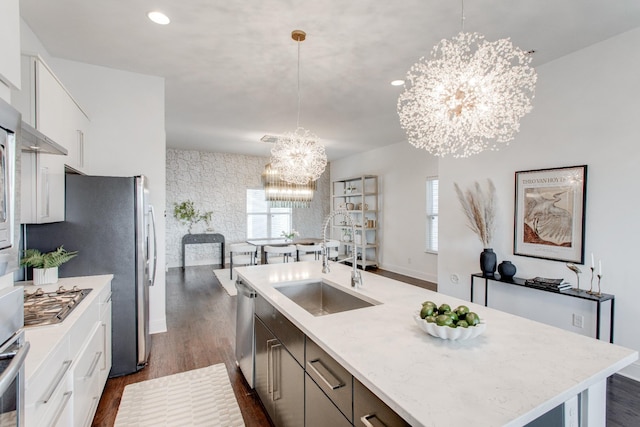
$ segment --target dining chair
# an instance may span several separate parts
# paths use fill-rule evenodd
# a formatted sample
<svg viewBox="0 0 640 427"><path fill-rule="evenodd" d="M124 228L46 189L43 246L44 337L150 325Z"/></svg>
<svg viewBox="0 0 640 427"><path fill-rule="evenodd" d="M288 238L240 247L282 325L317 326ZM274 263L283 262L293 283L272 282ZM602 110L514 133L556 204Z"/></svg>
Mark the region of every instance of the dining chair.
<svg viewBox="0 0 640 427"><path fill-rule="evenodd" d="M319 260L321 256L322 246L319 242L318 244L296 244L297 254L297 261L310 261Z"/></svg>
<svg viewBox="0 0 640 427"><path fill-rule="evenodd" d="M289 262L289 258L292 258L295 262L296 249L295 245L291 244L286 246L275 246L265 245L263 249L266 255L266 260L267 264L272 263L284 263Z"/></svg>
<svg viewBox="0 0 640 427"><path fill-rule="evenodd" d="M339 255L339 251L340 241L331 239L326 242L326 247L328 251L328 258L332 260L337 260Z"/></svg>
<svg viewBox="0 0 640 427"><path fill-rule="evenodd" d="M234 265L255 265L257 257L257 246L245 243L236 243L230 245L230 280L233 280L233 269Z"/></svg>

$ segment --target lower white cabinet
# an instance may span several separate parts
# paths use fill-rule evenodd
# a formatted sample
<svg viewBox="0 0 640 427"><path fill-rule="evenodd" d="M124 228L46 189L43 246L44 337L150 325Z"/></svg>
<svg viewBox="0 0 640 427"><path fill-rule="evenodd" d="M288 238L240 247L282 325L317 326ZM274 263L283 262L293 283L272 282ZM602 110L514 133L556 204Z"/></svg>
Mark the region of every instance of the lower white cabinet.
<svg viewBox="0 0 640 427"><path fill-rule="evenodd" d="M111 367L111 289L110 284L98 291L98 295L74 322L62 340L58 341L54 347L47 355L39 369L27 381L25 392L25 408L26 426L31 427L85 427L91 425ZM77 310L86 300L80 303Z"/></svg>
<svg viewBox="0 0 640 427"><path fill-rule="evenodd" d="M69 341L68 336L56 346L44 362L36 377L29 381L25 389L26 399L26 426L47 426L54 425L61 420L71 421L69 414L69 402L72 391L69 374L69 370L73 361L69 353Z"/></svg>

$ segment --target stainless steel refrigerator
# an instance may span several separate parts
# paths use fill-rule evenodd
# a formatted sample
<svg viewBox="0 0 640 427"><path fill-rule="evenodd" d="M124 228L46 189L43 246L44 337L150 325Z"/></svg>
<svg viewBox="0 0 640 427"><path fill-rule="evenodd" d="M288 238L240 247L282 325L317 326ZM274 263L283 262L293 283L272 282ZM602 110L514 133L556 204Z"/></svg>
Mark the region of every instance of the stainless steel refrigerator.
<svg viewBox="0 0 640 427"><path fill-rule="evenodd" d="M49 252L62 244L68 251L79 251L78 256L59 267L59 277L67 277L113 273L114 277L112 283L112 366L110 378L132 373L142 369L148 361L150 349L149 322L149 288L155 281L157 258L153 209L149 202L148 180L144 176L128 177L109 177L66 174L65 222L25 226L25 248L34 248Z"/></svg>

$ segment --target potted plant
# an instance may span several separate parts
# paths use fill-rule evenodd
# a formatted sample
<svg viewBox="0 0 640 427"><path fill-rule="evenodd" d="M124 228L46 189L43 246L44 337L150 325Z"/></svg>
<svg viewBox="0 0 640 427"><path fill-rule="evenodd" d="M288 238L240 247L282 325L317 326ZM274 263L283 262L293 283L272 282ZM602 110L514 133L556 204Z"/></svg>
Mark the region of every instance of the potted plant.
<svg viewBox="0 0 640 427"><path fill-rule="evenodd" d="M58 267L76 256L78 252L76 251L71 252L64 249L62 245L54 251L42 253L37 249L26 249L23 257L20 261L20 266L33 267L33 279L34 285L40 285L56 283L58 280Z"/></svg>
<svg viewBox="0 0 640 427"><path fill-rule="evenodd" d="M194 201L187 200L180 203L174 203L174 217L184 224L188 225L188 233L191 234L193 225L203 220L207 225L207 230L211 231L210 223L213 212L210 211L202 213L198 210L195 209Z"/></svg>
<svg viewBox="0 0 640 427"><path fill-rule="evenodd" d="M485 192L477 181L472 188L463 192L457 184L454 184L457 195L466 217L468 227L476 234L483 245L484 249L480 256L480 264L482 272L485 277L493 277L496 270L497 258L491 247L492 240L495 230L496 202L496 191L495 186L492 181L488 178L488 190Z"/></svg>
<svg viewBox="0 0 640 427"><path fill-rule="evenodd" d="M281 236L285 238L288 241L292 241L294 237L295 237L299 236L299 232L297 232L297 231L293 229L288 233L284 231L281 232Z"/></svg>

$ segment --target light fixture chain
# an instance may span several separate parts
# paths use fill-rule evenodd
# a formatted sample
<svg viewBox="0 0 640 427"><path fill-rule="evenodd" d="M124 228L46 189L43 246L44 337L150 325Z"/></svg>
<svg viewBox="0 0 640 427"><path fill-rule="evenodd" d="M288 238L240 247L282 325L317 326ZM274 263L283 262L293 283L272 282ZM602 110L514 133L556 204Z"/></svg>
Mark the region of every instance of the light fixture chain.
<svg viewBox="0 0 640 427"><path fill-rule="evenodd" d="M464 0L461 0L461 32L464 32L465 28L464 27L465 18L464 11Z"/></svg>
<svg viewBox="0 0 640 427"><path fill-rule="evenodd" d="M296 126L298 129L299 125L300 116L301 104L300 81L300 41L299 39L297 43L298 47L297 72L297 87L298 103L297 120L297 124Z"/></svg>

